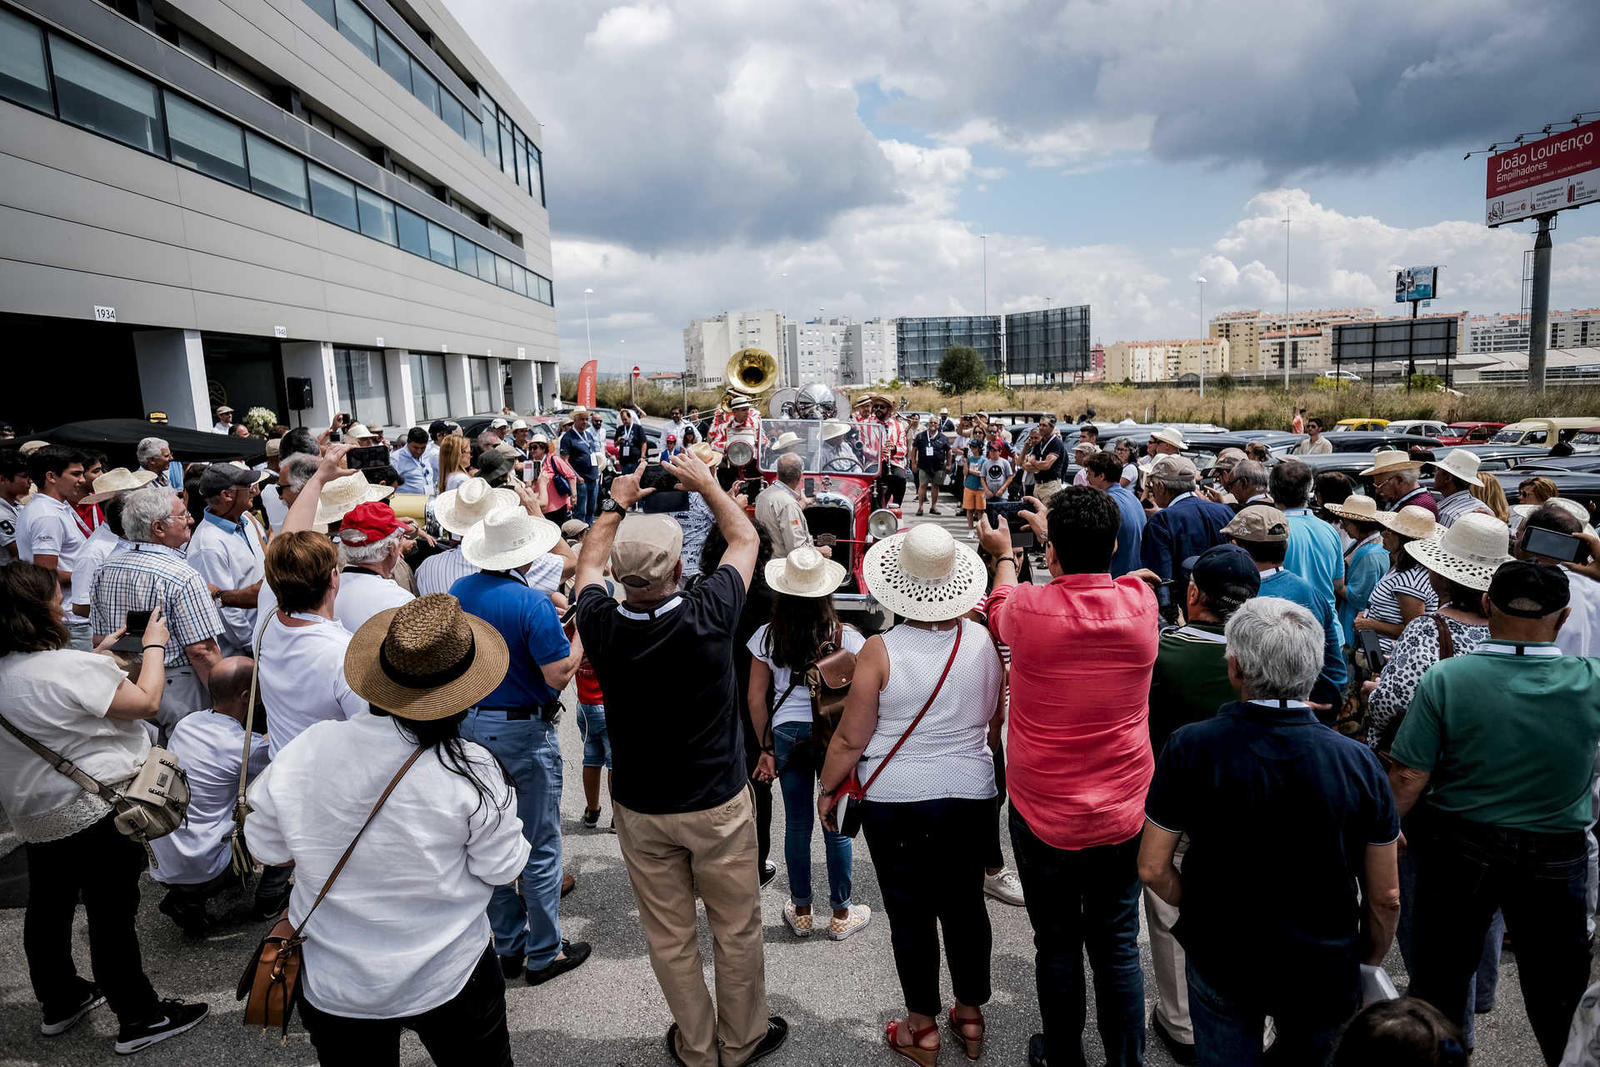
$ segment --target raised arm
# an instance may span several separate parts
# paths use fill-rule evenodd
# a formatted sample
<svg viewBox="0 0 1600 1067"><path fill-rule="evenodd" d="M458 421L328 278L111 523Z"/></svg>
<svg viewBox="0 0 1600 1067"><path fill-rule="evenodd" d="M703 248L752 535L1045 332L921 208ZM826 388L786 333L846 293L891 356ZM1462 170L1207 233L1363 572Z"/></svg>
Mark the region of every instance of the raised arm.
<svg viewBox="0 0 1600 1067"><path fill-rule="evenodd" d="M722 558L722 565L735 567L747 590L750 586L760 541L755 530L743 510L720 486L713 471L693 454L685 452L668 460L666 465L678 479L683 488L699 493L708 505L727 543L727 549Z"/></svg>
<svg viewBox="0 0 1600 1067"><path fill-rule="evenodd" d="M297 496L285 517L282 533L313 530L315 513L323 485L328 481L349 474L343 458L350 447L341 443L323 446L317 469Z"/></svg>

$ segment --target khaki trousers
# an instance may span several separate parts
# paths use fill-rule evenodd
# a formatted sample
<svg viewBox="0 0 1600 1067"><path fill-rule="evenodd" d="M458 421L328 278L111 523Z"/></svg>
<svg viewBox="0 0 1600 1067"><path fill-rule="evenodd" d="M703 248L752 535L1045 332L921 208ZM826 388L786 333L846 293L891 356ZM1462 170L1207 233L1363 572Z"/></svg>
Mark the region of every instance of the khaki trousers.
<svg viewBox="0 0 1600 1067"><path fill-rule="evenodd" d="M1146 917L1150 935L1152 961L1158 992L1154 1013L1172 1036L1181 1043L1192 1044L1195 1039L1190 1015L1185 951L1172 932L1181 910L1169 905L1147 887L1143 891ZM1174 861L1181 870L1183 856L1187 852L1188 840L1186 836L1180 838Z"/></svg>
<svg viewBox="0 0 1600 1067"><path fill-rule="evenodd" d="M677 1049L687 1067L719 1067L733 1067L746 1063L768 1029L754 806L749 787L723 805L698 812L670 815L643 814L614 803L617 835L639 909L652 966L678 1028ZM705 984L697 936L695 892L703 901L714 943L716 1007Z"/></svg>

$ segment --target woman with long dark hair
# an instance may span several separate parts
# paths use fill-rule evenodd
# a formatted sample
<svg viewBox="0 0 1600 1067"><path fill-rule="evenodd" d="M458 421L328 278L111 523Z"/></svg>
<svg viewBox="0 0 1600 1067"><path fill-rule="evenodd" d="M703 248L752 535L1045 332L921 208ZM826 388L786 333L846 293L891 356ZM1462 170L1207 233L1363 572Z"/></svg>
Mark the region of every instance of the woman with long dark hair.
<svg viewBox="0 0 1600 1067"><path fill-rule="evenodd" d="M747 643L752 659L747 698L751 720L762 748L755 774L760 781L778 780L786 808L784 853L791 895L784 907L784 919L797 937L809 937L815 928L812 912L811 849L817 779L825 752L814 747L812 703L806 676L809 667L828 650L860 651L866 640L856 629L841 624L829 597L845 577L845 567L822 556L815 548L804 546L766 564L765 576L774 596L770 621L756 630ZM852 903L852 839L823 827L831 915L826 932L833 941L847 938L870 923L871 908Z"/></svg>

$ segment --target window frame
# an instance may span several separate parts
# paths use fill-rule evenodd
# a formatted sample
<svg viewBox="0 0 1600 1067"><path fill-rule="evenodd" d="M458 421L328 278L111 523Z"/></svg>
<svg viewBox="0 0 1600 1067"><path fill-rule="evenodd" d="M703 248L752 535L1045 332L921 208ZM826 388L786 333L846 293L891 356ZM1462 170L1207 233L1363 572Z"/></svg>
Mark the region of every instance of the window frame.
<svg viewBox="0 0 1600 1067"><path fill-rule="evenodd" d="M243 126L178 94L162 92L163 118L166 127L170 162L203 175L249 191L250 187L250 178ZM223 127L231 128L237 140L239 177L235 179L180 159L176 147L180 143L189 146L190 142L180 140L174 136L174 125L172 115L175 107L181 113L186 109Z"/></svg>

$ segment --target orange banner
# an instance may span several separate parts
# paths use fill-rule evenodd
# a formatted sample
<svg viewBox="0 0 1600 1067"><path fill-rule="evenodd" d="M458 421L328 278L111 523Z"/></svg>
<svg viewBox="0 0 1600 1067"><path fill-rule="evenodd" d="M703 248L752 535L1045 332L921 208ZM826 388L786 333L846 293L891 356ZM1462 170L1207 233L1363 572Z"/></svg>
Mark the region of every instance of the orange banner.
<svg viewBox="0 0 1600 1067"><path fill-rule="evenodd" d="M586 407L593 407L596 403L596 396L597 360L590 360L581 367L579 375L576 396L576 401L579 406Z"/></svg>

